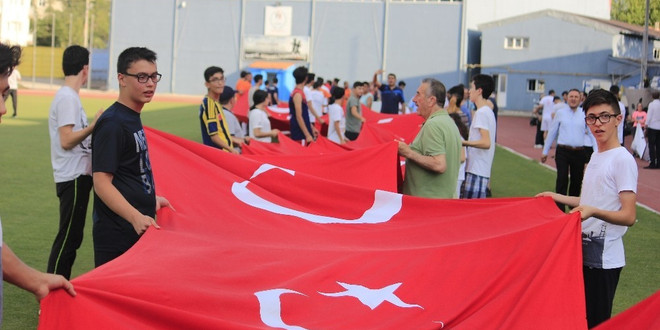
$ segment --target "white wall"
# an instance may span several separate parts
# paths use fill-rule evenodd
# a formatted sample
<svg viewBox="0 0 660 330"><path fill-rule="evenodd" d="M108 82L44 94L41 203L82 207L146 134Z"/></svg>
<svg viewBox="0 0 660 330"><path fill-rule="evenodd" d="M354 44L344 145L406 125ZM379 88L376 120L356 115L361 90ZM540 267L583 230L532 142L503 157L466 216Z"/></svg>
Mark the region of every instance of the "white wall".
<svg viewBox="0 0 660 330"><path fill-rule="evenodd" d="M30 11L30 1L26 0L2 0L0 3L0 41L7 44L25 46L32 41L32 37L29 31L30 23L29 13Z"/></svg>
<svg viewBox="0 0 660 330"><path fill-rule="evenodd" d="M478 25L484 23L521 15L547 9L552 9L559 10L575 14L605 19L610 19L610 4L611 0L465 0L463 1L467 11L466 20L467 29L476 30Z"/></svg>

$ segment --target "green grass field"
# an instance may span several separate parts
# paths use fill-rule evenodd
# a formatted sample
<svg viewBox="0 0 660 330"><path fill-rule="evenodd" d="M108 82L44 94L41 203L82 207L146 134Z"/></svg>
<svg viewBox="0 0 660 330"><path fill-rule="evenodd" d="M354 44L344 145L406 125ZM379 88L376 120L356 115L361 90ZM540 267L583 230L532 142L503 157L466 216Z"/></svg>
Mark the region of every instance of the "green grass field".
<svg viewBox="0 0 660 330"><path fill-rule="evenodd" d="M0 127L0 142L3 146L0 161L0 211L4 239L26 263L40 270L45 270L49 252L58 224L58 204L51 170L47 121L49 104L53 97L39 96L20 96L19 118L3 117ZM660 267L658 247L660 240L660 215L638 208L639 223L630 229L625 238L628 265L623 270L615 301L615 313L622 311L647 297L660 288ZM555 174L534 161L526 160L498 147L494 164L492 186L495 197L532 196L541 191L553 189ZM145 107L142 118L145 125L196 141L200 140L197 106L193 104L154 102ZM39 306L32 295L5 283L4 290L4 321L2 329L32 329L37 327ZM85 237L73 270L73 278L94 268L91 235L91 208L90 204ZM97 109L109 106L114 100L85 98L82 103L90 117Z"/></svg>

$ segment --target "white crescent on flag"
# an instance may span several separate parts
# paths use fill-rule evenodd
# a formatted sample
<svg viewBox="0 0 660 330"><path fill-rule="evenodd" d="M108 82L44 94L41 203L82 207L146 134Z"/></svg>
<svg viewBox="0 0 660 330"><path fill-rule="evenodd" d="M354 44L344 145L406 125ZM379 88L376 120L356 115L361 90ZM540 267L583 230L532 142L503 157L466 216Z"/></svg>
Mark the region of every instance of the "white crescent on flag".
<svg viewBox="0 0 660 330"><path fill-rule="evenodd" d="M388 221L401 210L402 204L402 195L395 193L379 190L375 190L374 197L374 202L370 209L365 211L361 217L357 219L345 219L308 213L296 210L276 204L257 195L247 188L248 183L257 176L270 170L279 169L295 177L295 171L276 166L269 164L262 164L254 173L250 179L242 182L234 182L231 188L232 194L243 203L267 211L278 214L295 216L308 221L319 224L374 224L383 223Z"/></svg>

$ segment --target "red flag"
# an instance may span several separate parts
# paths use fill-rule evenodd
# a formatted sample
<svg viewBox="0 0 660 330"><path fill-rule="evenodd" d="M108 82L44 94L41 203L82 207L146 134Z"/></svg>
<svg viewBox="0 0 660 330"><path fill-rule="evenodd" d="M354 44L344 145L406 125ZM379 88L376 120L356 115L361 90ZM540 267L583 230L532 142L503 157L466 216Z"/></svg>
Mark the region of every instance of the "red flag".
<svg viewBox="0 0 660 330"><path fill-rule="evenodd" d="M660 314L658 313L660 310L660 289L646 299L625 311L617 315L611 319L599 325L594 329L598 330L608 330L631 329L660 329Z"/></svg>
<svg viewBox="0 0 660 330"><path fill-rule="evenodd" d="M177 210L162 209L157 213L161 229L150 228L133 248L118 258L73 280L78 296L73 298L58 290L41 301L40 329L49 329L369 329L423 329L458 328L473 329L586 328L581 268L580 215L560 213L550 198L533 198L470 200L435 200L404 196L387 191L335 182L289 168L286 161L273 165L203 147L197 148L150 129L147 135L158 194L167 197ZM366 158L356 152L354 167L335 169L328 163L328 171L352 171L368 176L373 171Z"/></svg>

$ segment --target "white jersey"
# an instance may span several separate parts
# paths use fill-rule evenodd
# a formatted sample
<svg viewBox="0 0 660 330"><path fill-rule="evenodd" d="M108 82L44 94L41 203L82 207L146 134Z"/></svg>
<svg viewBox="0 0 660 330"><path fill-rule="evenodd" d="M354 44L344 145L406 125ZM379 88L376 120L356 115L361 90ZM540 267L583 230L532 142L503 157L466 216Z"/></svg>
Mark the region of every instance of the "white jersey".
<svg viewBox="0 0 660 330"><path fill-rule="evenodd" d="M546 95L541 99L539 103L543 106L543 111L542 116L543 120L551 120L554 113L554 96L550 95Z"/></svg>
<svg viewBox="0 0 660 330"><path fill-rule="evenodd" d="M260 137L256 137L254 133L254 128L259 128L262 133L266 133L271 131L271 126L270 121L266 112L262 110L258 109L253 109L249 111L249 137L258 141L265 142L272 142L272 138L270 136Z"/></svg>
<svg viewBox="0 0 660 330"><path fill-rule="evenodd" d="M623 102L619 101L618 103L620 108L620 111L622 116L622 120L620 124L618 125L617 130L617 136L620 144L623 144L624 133L624 129L626 118L626 108Z"/></svg>
<svg viewBox="0 0 660 330"><path fill-rule="evenodd" d="M91 135L86 137L83 141L70 150L63 150L60 139L59 128L64 126L73 125L73 131L78 131L88 126L87 117L82 106L78 93L68 86L63 86L57 92L51 104L48 120L51 146L51 159L55 183L70 181L82 175L91 175Z"/></svg>
<svg viewBox="0 0 660 330"><path fill-rule="evenodd" d="M466 172L480 176L489 178L490 176L495 150L496 121L492 109L487 106L484 106L476 110L473 117L469 132L469 141L480 140L481 138L481 134L480 129L488 130L490 141L490 148L486 149L482 149L473 147L468 147Z"/></svg>
<svg viewBox="0 0 660 330"><path fill-rule="evenodd" d="M322 91L318 90L312 90L310 93L310 100L314 108L319 116L323 115L323 111L324 109L327 105L327 100L324 95ZM311 117L310 118L314 116L310 113Z"/></svg>
<svg viewBox="0 0 660 330"><path fill-rule="evenodd" d="M610 211L615 211L621 208L619 193L625 191L631 191L636 193L638 175L636 162L630 153L623 147L618 147L604 152L593 153L584 174L580 199L580 205L587 205ZM622 237L627 230L627 226L614 225L594 217L590 217L582 222L583 262L584 266L606 269L619 268L625 266L625 257Z"/></svg>
<svg viewBox="0 0 660 330"><path fill-rule="evenodd" d="M328 110L329 116L328 131L327 135L328 139L336 143L340 143L340 133L343 137L345 130L345 118L343 110L340 105L334 103L328 106ZM335 121L339 121L340 132L337 132L335 128Z"/></svg>

